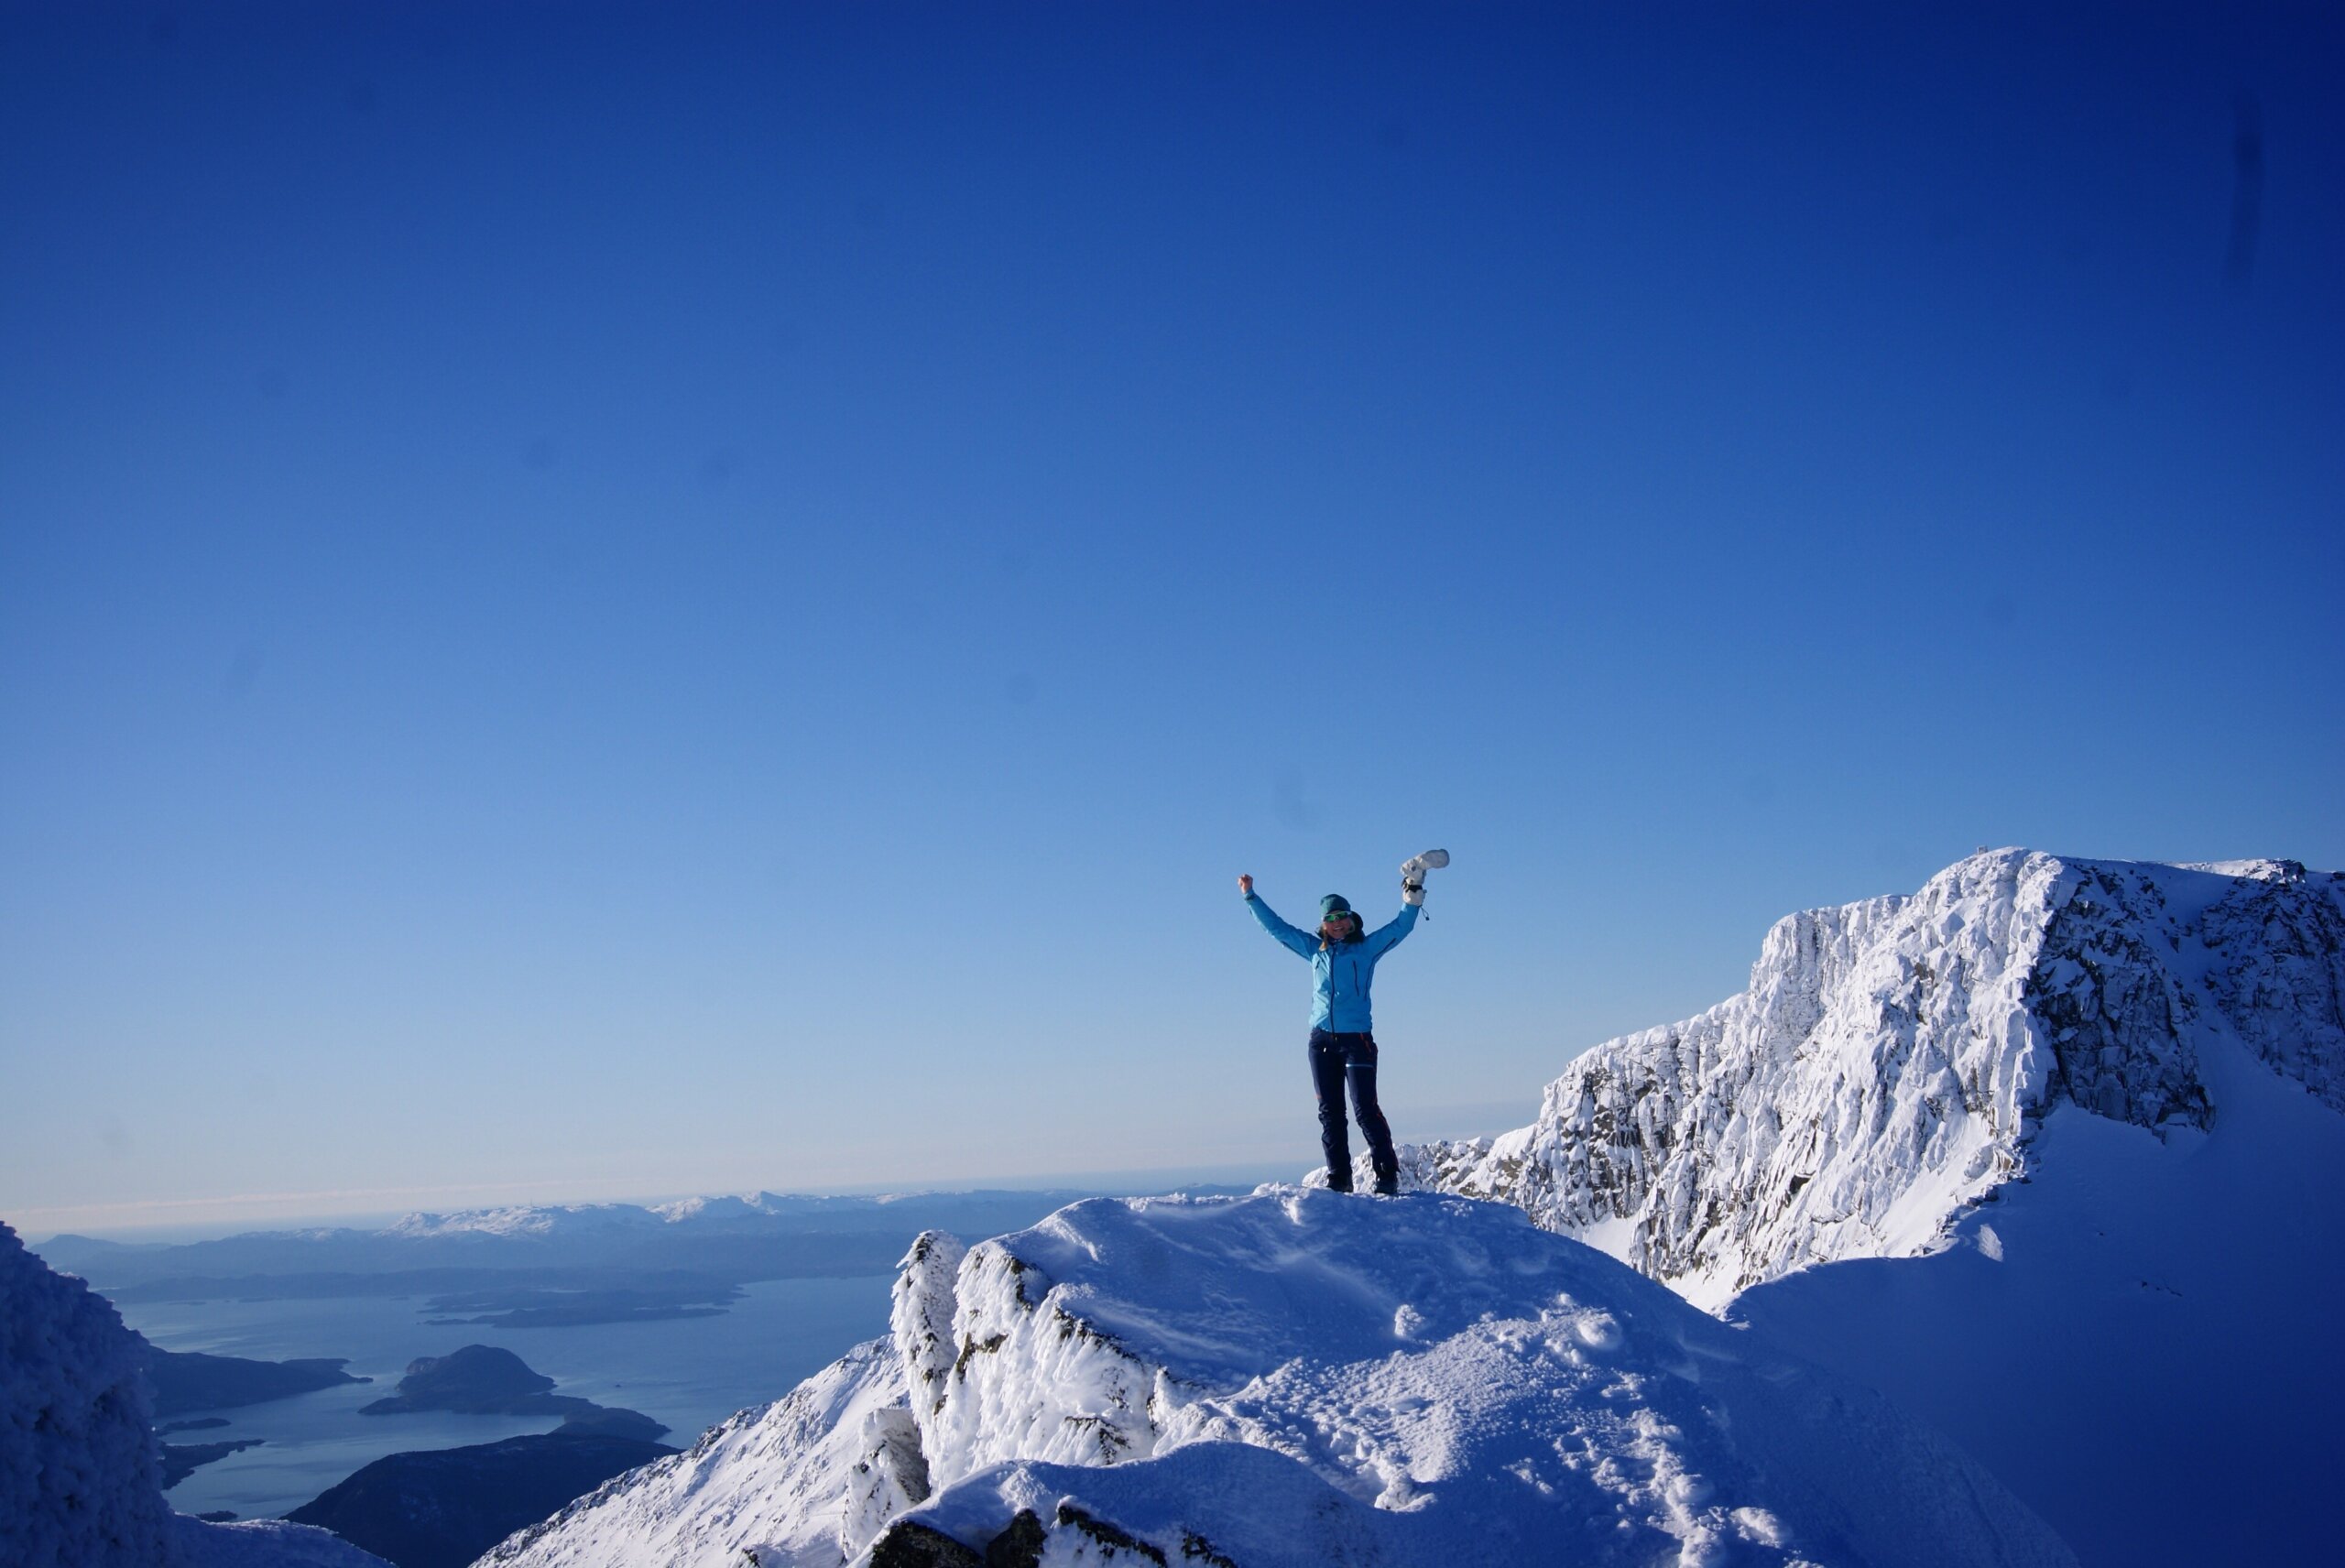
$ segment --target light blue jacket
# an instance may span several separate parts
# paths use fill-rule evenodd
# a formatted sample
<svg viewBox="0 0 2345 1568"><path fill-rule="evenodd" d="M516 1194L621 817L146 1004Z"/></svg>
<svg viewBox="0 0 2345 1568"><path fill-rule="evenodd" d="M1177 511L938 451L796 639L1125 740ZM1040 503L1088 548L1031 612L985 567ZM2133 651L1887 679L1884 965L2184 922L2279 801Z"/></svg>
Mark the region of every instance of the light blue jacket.
<svg viewBox="0 0 2345 1568"><path fill-rule="evenodd" d="M1329 944L1280 919L1258 895L1248 893L1246 902L1261 926L1286 948L1312 963L1315 988L1312 1027L1339 1033L1371 1031L1370 985L1376 963L1410 933L1420 911L1417 905L1404 905L1395 920L1355 942Z"/></svg>

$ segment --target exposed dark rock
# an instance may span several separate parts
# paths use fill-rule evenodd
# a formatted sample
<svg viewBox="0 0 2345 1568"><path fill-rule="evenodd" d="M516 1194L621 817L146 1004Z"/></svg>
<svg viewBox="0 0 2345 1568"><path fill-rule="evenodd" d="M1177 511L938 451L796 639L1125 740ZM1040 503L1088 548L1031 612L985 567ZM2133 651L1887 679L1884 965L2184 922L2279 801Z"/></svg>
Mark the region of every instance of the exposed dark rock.
<svg viewBox="0 0 2345 1568"><path fill-rule="evenodd" d="M1047 1540L1046 1532L1038 1517L1031 1510L1022 1509L1016 1514L1008 1527L988 1544L985 1557L986 1568L1037 1568Z"/></svg>
<svg viewBox="0 0 2345 1568"><path fill-rule="evenodd" d="M871 1568L1038 1568L1050 1533L1034 1511L1021 1508L1004 1530L988 1541L982 1553L922 1521L904 1518L890 1524L872 1544ZM1166 1562L1162 1552L1080 1510L1063 1504L1056 1518L1060 1526L1076 1525L1096 1542L1137 1552L1161 1565Z"/></svg>
<svg viewBox="0 0 2345 1568"><path fill-rule="evenodd" d="M871 1568L990 1568L987 1559L976 1551L939 1530L917 1520L902 1519L892 1524L872 1543Z"/></svg>
<svg viewBox="0 0 2345 1568"><path fill-rule="evenodd" d="M1110 1560L1118 1552L1127 1552L1157 1564L1159 1568L1167 1568L1167 1560L1162 1551L1131 1535L1111 1522L1098 1518L1072 1504L1062 1502L1057 1510L1057 1519L1061 1525L1074 1528L1093 1541L1107 1549Z"/></svg>

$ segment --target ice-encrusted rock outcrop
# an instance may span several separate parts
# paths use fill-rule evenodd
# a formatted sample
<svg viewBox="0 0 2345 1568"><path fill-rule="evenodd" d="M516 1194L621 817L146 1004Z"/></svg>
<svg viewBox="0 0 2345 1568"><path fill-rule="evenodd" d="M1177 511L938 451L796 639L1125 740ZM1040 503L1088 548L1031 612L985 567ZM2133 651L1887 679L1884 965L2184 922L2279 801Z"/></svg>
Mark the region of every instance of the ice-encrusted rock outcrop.
<svg viewBox="0 0 2345 1568"><path fill-rule="evenodd" d="M256 1525L216 1525L174 1514L162 1495L159 1454L142 1373L144 1346L108 1301L27 1251L11 1228L0 1223L0 1562L15 1568L115 1568L125 1563L185 1568L383 1568L388 1565L323 1530L276 1521Z"/></svg>
<svg viewBox="0 0 2345 1568"><path fill-rule="evenodd" d="M2208 1030L2220 1031L2331 1107L2345 1111L2345 877L2273 859L2186 866L2083 860L2005 849L1960 861L1913 894L1787 916L1768 933L1747 990L1695 1018L1597 1045L1549 1085L1534 1124L1494 1138L1421 1146L1403 1153L1407 1184L1512 1203L1544 1227L1587 1240L1715 1310L1749 1286L1838 1258L1913 1256L1934 1248L1963 1209L2028 1170L2032 1130L2057 1102L2156 1130L2207 1127L2222 1114L2198 1062Z"/></svg>
<svg viewBox="0 0 2345 1568"><path fill-rule="evenodd" d="M1390 1201L1275 1187L1243 1199L1092 1200L963 1252L946 1237L924 1236L903 1262L890 1338L866 1345L779 1403L714 1429L693 1451L621 1478L483 1559L504 1568L635 1564L779 1568L1124 1561L1230 1564L1436 1563L2072 1564L2065 1547L1994 1479L1873 1397L1717 1321L1591 1248L1537 1229L1511 1206L1427 1194Z"/></svg>
<svg viewBox="0 0 2345 1568"><path fill-rule="evenodd" d="M158 1449L141 1378L138 1347L110 1304L75 1279L56 1274L27 1252L11 1229L0 1225L0 1560L11 1563L103 1564L159 1558L169 1511L161 1495Z"/></svg>

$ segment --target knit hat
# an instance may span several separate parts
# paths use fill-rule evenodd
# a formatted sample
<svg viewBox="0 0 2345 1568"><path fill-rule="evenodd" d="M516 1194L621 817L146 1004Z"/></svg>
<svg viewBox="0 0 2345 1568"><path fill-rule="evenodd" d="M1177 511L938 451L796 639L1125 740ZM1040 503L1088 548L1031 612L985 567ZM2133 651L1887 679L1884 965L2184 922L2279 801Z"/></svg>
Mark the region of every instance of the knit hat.
<svg viewBox="0 0 2345 1568"><path fill-rule="evenodd" d="M1320 904L1322 923L1336 916L1356 914L1342 895L1330 894L1323 897Z"/></svg>

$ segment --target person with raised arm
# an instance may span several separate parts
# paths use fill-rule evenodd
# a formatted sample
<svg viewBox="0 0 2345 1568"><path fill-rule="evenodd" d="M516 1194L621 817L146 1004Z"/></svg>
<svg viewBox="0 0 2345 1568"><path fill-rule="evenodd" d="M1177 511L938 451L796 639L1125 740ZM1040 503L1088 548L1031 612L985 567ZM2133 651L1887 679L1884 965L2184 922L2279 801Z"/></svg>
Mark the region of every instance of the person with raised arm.
<svg viewBox="0 0 2345 1568"><path fill-rule="evenodd" d="M1402 908L1392 920L1370 933L1342 895L1329 894L1321 900L1321 921L1315 937L1284 921L1255 893L1250 874L1238 879L1245 902L1263 929L1282 945L1312 964L1314 990L1308 1051L1330 1188L1340 1192L1352 1191L1352 1169L1344 1102L1346 1085L1369 1149L1378 1195L1398 1193L1399 1167L1389 1125L1378 1103L1376 1086L1378 1047L1372 1032L1370 988L1377 963L1411 932L1423 907L1424 870L1448 864L1445 851L1432 851L1403 864Z"/></svg>

